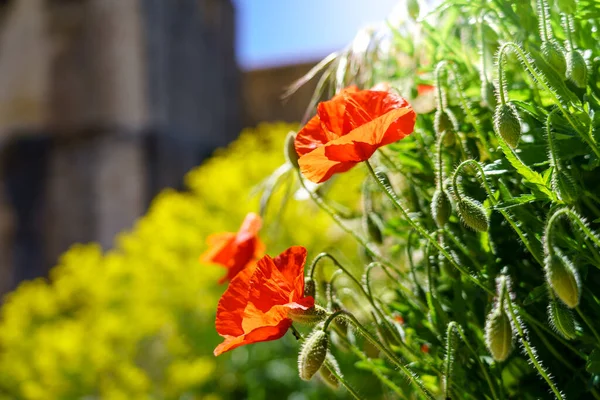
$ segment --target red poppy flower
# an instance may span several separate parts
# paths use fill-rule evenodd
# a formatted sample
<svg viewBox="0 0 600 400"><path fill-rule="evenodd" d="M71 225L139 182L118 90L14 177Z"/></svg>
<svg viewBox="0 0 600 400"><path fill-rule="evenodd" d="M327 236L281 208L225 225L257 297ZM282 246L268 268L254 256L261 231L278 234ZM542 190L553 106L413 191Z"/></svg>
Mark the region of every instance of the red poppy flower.
<svg viewBox="0 0 600 400"><path fill-rule="evenodd" d="M426 94L433 91L435 88L434 86L427 84L418 84L417 87L417 92L419 96Z"/></svg>
<svg viewBox="0 0 600 400"><path fill-rule="evenodd" d="M295 142L295 147L299 157L299 164L301 171L307 179L319 183L328 180L333 174L347 171L360 162L368 160L376 149L399 140L413 132L416 116L412 108L405 99L389 91L359 90L353 86L345 89L329 101L321 102L317 108L317 114L298 132Z"/></svg>
<svg viewBox="0 0 600 400"><path fill-rule="evenodd" d="M230 232L213 234L207 238L208 250L199 257L201 262L220 264L228 269L227 274L218 281L221 283L230 280L246 267L254 262L264 254L265 248L263 244L257 236L262 224L260 216L254 213L249 213L244 220L240 229L236 234Z"/></svg>
<svg viewBox="0 0 600 400"><path fill-rule="evenodd" d="M240 346L253 343L274 340L283 336L292 324L292 320L288 316L288 310L307 310L314 306L314 297L304 297L304 266L307 254L305 247L295 246L288 249L275 258L266 255L255 264L241 271L230 283L227 289L219 301L216 319L216 330L225 340L213 351L216 356Z"/></svg>

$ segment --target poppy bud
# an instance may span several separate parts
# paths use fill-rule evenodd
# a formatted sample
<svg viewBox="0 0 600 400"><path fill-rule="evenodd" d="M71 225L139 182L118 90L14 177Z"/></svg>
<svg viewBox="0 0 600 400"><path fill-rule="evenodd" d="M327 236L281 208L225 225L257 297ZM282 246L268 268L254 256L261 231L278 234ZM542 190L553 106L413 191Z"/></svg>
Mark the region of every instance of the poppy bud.
<svg viewBox="0 0 600 400"><path fill-rule="evenodd" d="M485 80L482 82L481 93L481 97L485 106L489 107L491 109L495 109L497 104L494 84L489 81Z"/></svg>
<svg viewBox="0 0 600 400"><path fill-rule="evenodd" d="M555 248L545 259L545 268L546 278L548 283L558 298L570 308L575 308L579 304L580 292L580 281L578 272L568 259Z"/></svg>
<svg viewBox="0 0 600 400"><path fill-rule="evenodd" d="M409 15L412 19L416 21L418 19L420 12L420 8L419 4L417 0L408 0L407 3L407 10Z"/></svg>
<svg viewBox="0 0 600 400"><path fill-rule="evenodd" d="M566 61L564 53L560 46L557 42L553 40L544 41L541 46L541 52L544 58L553 69L562 77L565 75L566 69Z"/></svg>
<svg viewBox="0 0 600 400"><path fill-rule="evenodd" d="M436 189L432 198L431 205L431 210L432 216L436 223L439 228L441 228L447 223L451 213L451 206L449 198L444 190Z"/></svg>
<svg viewBox="0 0 600 400"><path fill-rule="evenodd" d="M485 327L485 340L487 348L494 359L499 362L504 361L510 354L512 350L513 338L513 334L511 324L509 318L504 309L502 304L498 304L487 316Z"/></svg>
<svg viewBox="0 0 600 400"><path fill-rule="evenodd" d="M466 226L476 231L484 232L488 230L489 226L489 219L486 210L482 204L476 200L463 195L457 203L457 211L463 222Z"/></svg>
<svg viewBox="0 0 600 400"><path fill-rule="evenodd" d="M327 353L326 359L323 366L319 370L319 376L326 385L333 389L339 389L340 383L336 376L330 371L333 369L338 376L342 376L342 374L338 363L334 356L330 353Z"/></svg>
<svg viewBox="0 0 600 400"><path fill-rule="evenodd" d="M588 70L587 65L583 56L578 50L573 49L568 53L567 60L567 73L566 71L567 78L571 80L577 87L581 88L585 88L587 84Z"/></svg>
<svg viewBox="0 0 600 400"><path fill-rule="evenodd" d="M383 243L383 239L382 228L383 224L378 214L371 212L365 214L364 219L363 219L365 227L364 227L372 241L379 244Z"/></svg>
<svg viewBox="0 0 600 400"><path fill-rule="evenodd" d="M438 109L435 114L434 119L434 128L438 137L445 131L446 133L443 142L444 146L448 147L452 146L455 142L455 133L458 129L458 123L456 118L451 110L445 109L447 110Z"/></svg>
<svg viewBox="0 0 600 400"><path fill-rule="evenodd" d="M566 203L571 204L578 200L579 196L579 187L574 180L572 176L566 173L562 170L555 170L551 180L552 188L558 195L560 199Z"/></svg>
<svg viewBox="0 0 600 400"><path fill-rule="evenodd" d="M517 148L521 135L521 126L518 114L514 106L509 103L502 104L497 107L494 116L494 129L497 134L502 137L509 146L513 148Z"/></svg>
<svg viewBox="0 0 600 400"><path fill-rule="evenodd" d="M314 298L316 294L316 286L315 282L312 278L308 277L307 276L304 280L305 282L304 292L304 296L307 297L309 296Z"/></svg>
<svg viewBox="0 0 600 400"><path fill-rule="evenodd" d="M552 298L548 306L549 321L554 330L568 340L576 338L576 330L575 321L572 312L561 303Z"/></svg>
<svg viewBox="0 0 600 400"><path fill-rule="evenodd" d="M568 14L574 14L576 11L577 7L576 0L558 0L558 6L561 12Z"/></svg>
<svg viewBox="0 0 600 400"><path fill-rule="evenodd" d="M285 156L288 161L294 168L298 169L299 167L298 160L299 158L295 148L295 140L296 134L292 131L290 131L287 136L285 141L284 148L284 152Z"/></svg>
<svg viewBox="0 0 600 400"><path fill-rule="evenodd" d="M294 321L301 324L312 325L316 324L320 322L326 318L328 314L327 310L317 305L306 310L298 309L290 309L288 312L288 317Z"/></svg>
<svg viewBox="0 0 600 400"><path fill-rule="evenodd" d="M327 333L320 329L316 329L305 340L299 353L298 364L299 374L300 378L306 381L310 380L313 376L322 366L327 354L328 346L328 342Z"/></svg>

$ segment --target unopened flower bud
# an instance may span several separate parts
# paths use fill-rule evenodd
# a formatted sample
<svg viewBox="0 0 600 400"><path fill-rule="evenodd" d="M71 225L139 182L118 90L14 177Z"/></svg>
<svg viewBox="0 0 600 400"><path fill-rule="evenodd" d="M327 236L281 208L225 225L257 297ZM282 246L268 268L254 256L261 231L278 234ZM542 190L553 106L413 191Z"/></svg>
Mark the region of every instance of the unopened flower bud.
<svg viewBox="0 0 600 400"><path fill-rule="evenodd" d="M340 383L336 376L331 372L333 369L338 376L342 376L342 374L338 362L332 354L328 352L324 363L319 370L319 376L326 385L333 389L339 389Z"/></svg>
<svg viewBox="0 0 600 400"><path fill-rule="evenodd" d="M455 142L455 133L458 129L458 123L456 118L450 109L445 109L447 110L438 109L435 114L434 119L434 128L436 133L439 137L443 132L447 132L446 133L443 140L443 145L447 147L452 146Z"/></svg>
<svg viewBox="0 0 600 400"><path fill-rule="evenodd" d="M382 235L383 223L378 214L371 212L365 214L363 221L364 221L365 229L368 234L370 239L374 242L379 244L383 243L383 233Z"/></svg>
<svg viewBox="0 0 600 400"><path fill-rule="evenodd" d="M294 321L301 324L312 325L316 324L320 322L326 318L328 314L327 310L317 305L306 310L298 309L290 309L288 312L288 317Z"/></svg>
<svg viewBox="0 0 600 400"><path fill-rule="evenodd" d="M571 175L567 173L562 170L556 170L553 174L551 182L552 188L558 195L558 197L566 203L571 204L575 202L579 199L579 187L576 183Z"/></svg>
<svg viewBox="0 0 600 400"><path fill-rule="evenodd" d="M493 110L496 108L497 102L494 84L489 81L485 80L482 82L481 93L481 97L483 101L484 105Z"/></svg>
<svg viewBox="0 0 600 400"><path fill-rule="evenodd" d="M546 61L561 77L565 77L566 67L567 67L564 53L560 46L557 42L553 40L544 41L541 46L541 51L542 55Z"/></svg>
<svg viewBox="0 0 600 400"><path fill-rule="evenodd" d="M299 168L298 159L299 158L295 148L295 140L296 134L292 131L290 131L287 136L285 141L284 148L284 152L285 156L288 161L293 167L297 169Z"/></svg>
<svg viewBox="0 0 600 400"><path fill-rule="evenodd" d="M433 195L431 203L431 210L432 216L436 223L439 228L441 228L447 223L450 216L452 207L448 196L444 190L436 189Z"/></svg>
<svg viewBox="0 0 600 400"><path fill-rule="evenodd" d="M588 72L588 68L584 58L582 54L578 50L572 49L567 56L567 73L566 71L567 78L571 80L576 86L580 88L584 88L587 86Z"/></svg>
<svg viewBox="0 0 600 400"><path fill-rule="evenodd" d="M485 340L487 348L494 359L499 362L504 361L511 353L513 345L513 334L511 324L509 318L504 309L502 304L498 304L487 316L485 327Z"/></svg>
<svg viewBox="0 0 600 400"><path fill-rule="evenodd" d="M545 272L547 281L554 292L559 299L570 308L575 308L579 304L580 294L580 281L578 272L569 260L557 249L553 249L551 253L545 257Z"/></svg>
<svg viewBox="0 0 600 400"><path fill-rule="evenodd" d="M517 148L521 135L521 123L517 112L514 106L509 103L498 105L495 111L493 125L494 123L494 129L497 135L501 136L508 145L513 148Z"/></svg>
<svg viewBox="0 0 600 400"><path fill-rule="evenodd" d="M326 358L328 347L328 342L327 333L320 329L316 329L305 340L299 353L298 364L299 374L300 378L306 381L310 380L321 367Z"/></svg>
<svg viewBox="0 0 600 400"><path fill-rule="evenodd" d="M554 330L568 340L574 339L576 336L576 327L574 317L571 311L561 302L557 301L553 297L548 306L548 314L550 323Z"/></svg>
<svg viewBox="0 0 600 400"><path fill-rule="evenodd" d="M457 203L457 212L465 225L470 228L476 231L484 232L489 229L489 218L483 205L476 200L463 195Z"/></svg>
<svg viewBox="0 0 600 400"><path fill-rule="evenodd" d="M420 8L419 4L417 0L408 0L407 3L407 8L408 14L412 19L416 21L418 19L420 12Z"/></svg>
<svg viewBox="0 0 600 400"><path fill-rule="evenodd" d="M309 277L305 277L304 282L305 283L304 290L304 296L307 297L311 297L315 298L316 292L316 285L315 280Z"/></svg>

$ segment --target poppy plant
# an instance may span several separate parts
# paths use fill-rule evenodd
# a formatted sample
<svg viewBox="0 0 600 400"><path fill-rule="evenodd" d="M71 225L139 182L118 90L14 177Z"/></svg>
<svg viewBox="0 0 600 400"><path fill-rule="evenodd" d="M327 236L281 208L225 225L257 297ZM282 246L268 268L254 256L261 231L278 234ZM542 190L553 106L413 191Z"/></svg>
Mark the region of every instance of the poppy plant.
<svg viewBox="0 0 600 400"><path fill-rule="evenodd" d="M305 247L295 246L289 248L275 258L266 255L255 264L241 271L230 283L227 289L219 301L216 319L216 330L226 340L215 348L214 352L216 356L240 346L253 343L274 340L282 337L292 325L292 321L288 315L289 310L301 311L311 309L314 305L314 298L310 296L304 296L304 265L306 261L307 253Z"/></svg>
<svg viewBox="0 0 600 400"><path fill-rule="evenodd" d="M201 262L220 264L228 269L227 274L219 280L221 284L228 280L230 280L246 267L253 263L264 254L265 247L257 235L261 227L262 223L261 217L254 213L249 213L245 218L242 225L237 233L228 232L215 234L211 235L207 238L208 250L199 257Z"/></svg>
<svg viewBox="0 0 600 400"><path fill-rule="evenodd" d="M402 139L413 132L416 118L416 114L405 99L389 91L373 90L358 90L354 85L345 89L329 101L321 102L317 108L317 113L298 133L295 140L295 148L299 158L299 167L304 176L311 181L318 183L328 180L333 174L347 171L360 162L368 160L378 148Z"/></svg>

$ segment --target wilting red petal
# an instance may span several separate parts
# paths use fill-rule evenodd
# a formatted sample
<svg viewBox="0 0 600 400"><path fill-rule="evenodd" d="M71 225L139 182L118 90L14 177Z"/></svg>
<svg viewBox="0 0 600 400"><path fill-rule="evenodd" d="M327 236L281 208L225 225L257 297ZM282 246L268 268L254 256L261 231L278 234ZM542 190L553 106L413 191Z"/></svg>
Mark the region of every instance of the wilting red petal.
<svg viewBox="0 0 600 400"><path fill-rule="evenodd" d="M246 217L240 229L237 233L220 233L211 235L207 238L208 250L199 257L201 262L220 264L228 269L227 274L218 281L222 283L233 278L242 270L252 263L264 253L264 246L258 237L258 233L262 224L260 216L254 213L249 213Z"/></svg>
<svg viewBox="0 0 600 400"><path fill-rule="evenodd" d="M276 339L284 335L291 324L288 314L289 310L296 309L306 310L314 306L314 297L304 297L304 266L306 259L306 250L301 247L291 247L274 259L268 256L263 257L258 263L241 271L232 281L219 302L216 320L216 328L218 333L225 338L224 342L215 349L215 356L242 345L256 342Z"/></svg>
<svg viewBox="0 0 600 400"><path fill-rule="evenodd" d="M342 92L330 100L319 104L316 115L297 135L295 145L298 153L300 170L307 179L319 183L324 182L336 173L347 171L360 162L368 160L378 148L401 139L413 132L416 116L409 104L401 97L385 91L367 90L358 91L354 89Z"/></svg>

